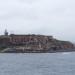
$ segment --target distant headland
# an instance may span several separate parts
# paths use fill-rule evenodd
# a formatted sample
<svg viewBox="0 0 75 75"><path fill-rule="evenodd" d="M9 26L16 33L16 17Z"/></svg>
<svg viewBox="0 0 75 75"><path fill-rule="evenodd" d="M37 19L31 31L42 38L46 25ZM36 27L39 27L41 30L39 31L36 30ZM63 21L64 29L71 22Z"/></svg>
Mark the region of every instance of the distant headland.
<svg viewBox="0 0 75 75"><path fill-rule="evenodd" d="M74 44L68 41L56 40L58 39L53 38L53 36L39 35L32 34L30 35L22 35L12 34L8 35L8 33L6 29L4 35L1 35L0 38L0 52L3 53L44 53L59 52L64 52L75 51L75 47Z"/></svg>

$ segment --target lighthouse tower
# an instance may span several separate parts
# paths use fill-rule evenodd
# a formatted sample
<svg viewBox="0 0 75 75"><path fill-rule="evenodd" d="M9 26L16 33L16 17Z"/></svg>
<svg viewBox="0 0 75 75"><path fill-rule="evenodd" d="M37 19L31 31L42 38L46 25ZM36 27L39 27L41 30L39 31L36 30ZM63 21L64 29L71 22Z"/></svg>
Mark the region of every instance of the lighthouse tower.
<svg viewBox="0 0 75 75"><path fill-rule="evenodd" d="M6 28L4 34L6 36L8 36L8 32Z"/></svg>

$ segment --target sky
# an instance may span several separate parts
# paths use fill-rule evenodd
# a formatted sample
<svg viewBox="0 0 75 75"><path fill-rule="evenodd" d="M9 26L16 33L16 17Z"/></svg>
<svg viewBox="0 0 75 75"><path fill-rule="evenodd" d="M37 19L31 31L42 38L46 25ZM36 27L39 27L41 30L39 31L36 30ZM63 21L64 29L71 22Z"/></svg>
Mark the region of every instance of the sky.
<svg viewBox="0 0 75 75"><path fill-rule="evenodd" d="M7 29L10 34L12 33L17 34L39 34L46 35L55 36L53 37L61 40L65 40L75 42L75 0L0 0L0 35L3 35L4 34L4 30Z"/></svg>

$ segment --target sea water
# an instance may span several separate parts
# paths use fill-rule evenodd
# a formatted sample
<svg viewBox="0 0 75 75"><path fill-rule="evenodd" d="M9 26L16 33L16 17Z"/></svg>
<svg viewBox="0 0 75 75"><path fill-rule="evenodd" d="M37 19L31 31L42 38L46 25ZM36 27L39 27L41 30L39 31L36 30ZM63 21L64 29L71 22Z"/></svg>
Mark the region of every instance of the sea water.
<svg viewBox="0 0 75 75"><path fill-rule="evenodd" d="M22 53L17 54L19 53L15 54L13 53L9 54L9 53L0 54L0 75L75 75L75 52L70 52L66 53L26 53L22 54Z"/></svg>

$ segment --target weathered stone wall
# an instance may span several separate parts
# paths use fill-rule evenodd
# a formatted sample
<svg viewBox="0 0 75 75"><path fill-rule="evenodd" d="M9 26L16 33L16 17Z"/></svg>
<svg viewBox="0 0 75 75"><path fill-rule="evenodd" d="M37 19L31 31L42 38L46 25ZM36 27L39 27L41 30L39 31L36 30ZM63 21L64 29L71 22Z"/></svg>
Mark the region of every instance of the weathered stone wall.
<svg viewBox="0 0 75 75"><path fill-rule="evenodd" d="M56 49L54 50L61 49L68 49L72 48L70 49L74 48L74 45L71 43L67 41L62 41L54 39L52 36L36 35L11 35L7 36L6 37L4 36L0 37L0 44L8 45L12 45L17 47L20 48L28 49L37 50L43 50Z"/></svg>

